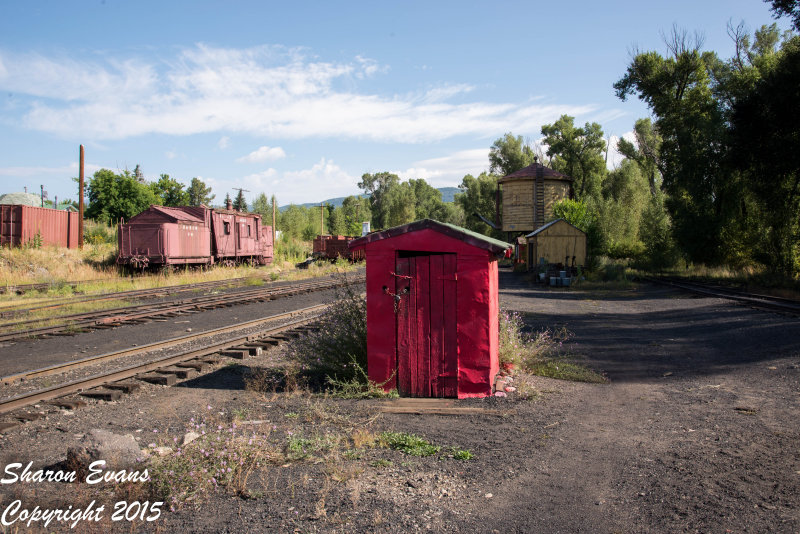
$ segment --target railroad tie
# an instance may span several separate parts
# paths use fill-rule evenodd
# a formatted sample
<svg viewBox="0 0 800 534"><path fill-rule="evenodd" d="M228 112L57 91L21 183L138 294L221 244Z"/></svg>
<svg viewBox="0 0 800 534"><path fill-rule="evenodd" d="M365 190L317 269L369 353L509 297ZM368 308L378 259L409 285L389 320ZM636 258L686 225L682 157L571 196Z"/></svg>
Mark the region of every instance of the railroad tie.
<svg viewBox="0 0 800 534"><path fill-rule="evenodd" d="M146 374L137 375L136 378L143 381L154 384L158 385L162 385L171 386L177 383L177 377L173 374L144 373Z"/></svg>
<svg viewBox="0 0 800 534"><path fill-rule="evenodd" d="M237 348L241 348L243 350L248 350L251 356L257 356L263 353L263 344L256 342L251 343L247 343Z"/></svg>
<svg viewBox="0 0 800 534"><path fill-rule="evenodd" d="M180 362L176 364L176 367L188 368L193 369L200 373L204 373L208 372L211 368L212 364L205 361L196 360L196 361Z"/></svg>
<svg viewBox="0 0 800 534"><path fill-rule="evenodd" d="M21 424L21 421L0 421L0 434L4 433L9 430L18 426Z"/></svg>
<svg viewBox="0 0 800 534"><path fill-rule="evenodd" d="M230 349L228 350L221 351L217 353L223 356L232 358L237 359L246 359L249 355L249 350Z"/></svg>
<svg viewBox="0 0 800 534"><path fill-rule="evenodd" d="M79 399L75 399L59 398L48 402L48 404L61 408L72 410L85 406L88 404L84 401Z"/></svg>
<svg viewBox="0 0 800 534"><path fill-rule="evenodd" d="M105 387L109 389L119 390L127 394L134 392L140 389L142 387L139 383L131 381L119 381L106 384L105 383Z"/></svg>
<svg viewBox="0 0 800 534"><path fill-rule="evenodd" d="M161 373L173 375L181 379L189 379L194 377L198 374L196 370L191 368L179 367L166 367L161 369L157 372Z"/></svg>
<svg viewBox="0 0 800 534"><path fill-rule="evenodd" d="M34 421L40 419L44 417L44 413L34 412L20 412L16 413L12 413L11 416L22 422L27 422Z"/></svg>
<svg viewBox="0 0 800 534"><path fill-rule="evenodd" d="M101 388L100 388L90 390L82 392L81 391L81 395L90 398L106 401L115 401L120 399L123 393L121 391Z"/></svg>

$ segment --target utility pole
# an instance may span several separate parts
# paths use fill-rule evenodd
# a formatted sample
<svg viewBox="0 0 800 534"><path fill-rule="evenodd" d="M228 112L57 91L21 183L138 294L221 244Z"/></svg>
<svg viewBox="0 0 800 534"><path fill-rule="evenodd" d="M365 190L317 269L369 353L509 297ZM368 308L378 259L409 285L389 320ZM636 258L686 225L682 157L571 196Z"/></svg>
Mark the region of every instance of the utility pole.
<svg viewBox="0 0 800 534"><path fill-rule="evenodd" d="M275 246L276 234L276 198L274 194L272 196L272 230L273 246Z"/></svg>
<svg viewBox="0 0 800 534"><path fill-rule="evenodd" d="M79 213L78 236L78 241L79 249L83 249L84 235L84 160L84 146L80 144L79 169L79 190L78 194L79 200Z"/></svg>

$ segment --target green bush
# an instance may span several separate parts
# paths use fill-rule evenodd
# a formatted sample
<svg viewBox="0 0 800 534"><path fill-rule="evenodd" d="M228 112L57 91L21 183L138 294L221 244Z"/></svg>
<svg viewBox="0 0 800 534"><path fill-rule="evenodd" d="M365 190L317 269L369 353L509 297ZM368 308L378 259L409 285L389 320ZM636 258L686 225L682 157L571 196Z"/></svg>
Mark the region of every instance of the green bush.
<svg viewBox="0 0 800 534"><path fill-rule="evenodd" d="M363 369L367 369L367 347L366 300L362 295L358 294L353 286L347 283L337 290L336 300L322 315L319 321L319 328L298 339L289 347L289 357L299 363L301 372L322 382L329 378L344 382L356 380L366 383Z"/></svg>
<svg viewBox="0 0 800 534"><path fill-rule="evenodd" d="M389 448L397 450L409 455L422 457L436 454L440 451L440 447L432 444L420 436L403 432L387 432L381 433L381 441L386 444Z"/></svg>
<svg viewBox="0 0 800 534"><path fill-rule="evenodd" d="M613 243L609 245L607 254L609 258L618 259L638 259L645 255L645 244L638 240L636 241L628 241Z"/></svg>
<svg viewBox="0 0 800 534"><path fill-rule="evenodd" d="M110 244L116 244L116 227L97 222L90 220L86 220L84 223L84 243L89 245Z"/></svg>

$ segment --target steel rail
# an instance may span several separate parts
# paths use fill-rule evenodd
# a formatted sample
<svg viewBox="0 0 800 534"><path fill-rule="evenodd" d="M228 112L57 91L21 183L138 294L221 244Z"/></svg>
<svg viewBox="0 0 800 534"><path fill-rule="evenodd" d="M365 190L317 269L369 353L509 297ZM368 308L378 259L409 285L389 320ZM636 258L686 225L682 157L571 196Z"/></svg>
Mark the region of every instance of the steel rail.
<svg viewBox="0 0 800 534"><path fill-rule="evenodd" d="M189 360L211 355L243 343L267 337L307 324L315 318L307 318L261 332L257 335L249 335L213 344L205 347L127 367L35 391L22 394L0 402L0 414L5 414L20 408L86 390L112 382L134 377L138 375Z"/></svg>
<svg viewBox="0 0 800 534"><path fill-rule="evenodd" d="M800 303L784 298L765 295L752 294L726 289L715 288L695 282L689 282L683 281L679 282L662 278L652 277L641 277L643 280L680 289L702 295L732 300L760 308L776 311L786 312L800 315Z"/></svg>
<svg viewBox="0 0 800 534"><path fill-rule="evenodd" d="M343 285L345 282L335 280L329 281L305 282L294 285L247 290L224 295L207 296L168 302L156 305L133 305L90 313L69 315L56 318L60 320L70 320L70 324L66 324L14 331L0 332L0 342L43 335L60 333L69 328L100 328L119 325L126 322L149 319L156 316L190 313L212 308L294 295L299 293L329 289ZM0 328L6 328L28 323L28 320L14 323L7 323ZM362 281L364 277L357 277L354 281Z"/></svg>
<svg viewBox="0 0 800 534"><path fill-rule="evenodd" d="M21 380L26 380L59 373L74 369L83 367L106 361L167 348L194 340L198 340L257 326L261 324L276 321L322 310L329 304L321 304L245 322L234 325L176 337L161 341L139 346L53 365L33 370L17 373L0 378L0 383L8 385Z"/></svg>
<svg viewBox="0 0 800 534"><path fill-rule="evenodd" d="M41 310L50 309L86 302L95 302L107 300L120 300L136 298L155 298L171 294L192 291L211 289L228 285L236 286L239 281L247 280L245 278L211 281L192 284L168 286L157 288L148 288L90 295L76 298L68 297L38 303L39 305L27 308L21 308L25 303L17 305L17 307L7 306L0 309L0 317L12 317Z"/></svg>

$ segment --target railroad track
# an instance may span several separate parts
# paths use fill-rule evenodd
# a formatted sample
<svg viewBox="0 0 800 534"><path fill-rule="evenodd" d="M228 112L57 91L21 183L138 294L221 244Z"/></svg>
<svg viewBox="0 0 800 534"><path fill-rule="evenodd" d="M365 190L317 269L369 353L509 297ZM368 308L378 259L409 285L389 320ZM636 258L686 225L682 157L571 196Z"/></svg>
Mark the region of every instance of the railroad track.
<svg viewBox="0 0 800 534"><path fill-rule="evenodd" d="M642 277L643 280L684 290L697 294L732 300L755 308L779 312L794 316L800 317L800 301L766 295L750 293L738 290L712 285L660 277Z"/></svg>
<svg viewBox="0 0 800 534"><path fill-rule="evenodd" d="M0 286L0 294L15 292L13 293L21 294L30 291L44 291L56 287L68 286L74 289L81 284L86 284L91 283L108 281L108 279L97 279L95 280L76 281L56 282L50 282L26 284L9 284Z"/></svg>
<svg viewBox="0 0 800 534"><path fill-rule="evenodd" d="M125 324L139 324L152 321L161 321L181 315L218 308L263 301L304 293L335 288L347 282L337 280L301 281L295 284L277 287L247 289L219 295L203 296L154 304L134 305L88 313L76 314L58 317L57 320L68 322L63 324L35 328L17 329L26 325L30 321L20 321L3 325L0 329L0 342L36 337L59 335L72 335L92 330L111 328ZM366 278L360 274L348 282L361 282Z"/></svg>
<svg viewBox="0 0 800 534"><path fill-rule="evenodd" d="M5 421L0 421L0 433L24 421L38 418L35 414L18 412L23 408L42 403L74 409L86 403L73 396L77 395L104 400L117 400L123 393L135 391L140 385L136 380L165 385L174 385L178 379L188 379L207 372L223 358L244 359L250 355L260 354L263 349L300 335L318 320L319 313L330 305L318 305L286 313L280 314L188 336L184 336L148 345L65 363L4 377L0 380L4 384L60 373L137 354L142 354L186 343L192 341L207 340L200 349L190 349L174 354L150 359L120 368L113 369L76 380L28 392L0 401L0 415L6 415ZM301 315L306 317L253 333L235 334L237 330L249 329L266 323L295 318ZM223 341L213 341L213 337L231 333L235 335Z"/></svg>
<svg viewBox="0 0 800 534"><path fill-rule="evenodd" d="M220 280L181 285L106 293L79 297L73 296L53 299L38 303L34 306L26 307L26 303L4 306L0 311L0 318L11 318L24 315L43 310L50 310L79 303L113 300L152 298L160 298L179 293L195 291L201 291L240 284L245 282L248 278L233 278L235 279Z"/></svg>

